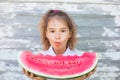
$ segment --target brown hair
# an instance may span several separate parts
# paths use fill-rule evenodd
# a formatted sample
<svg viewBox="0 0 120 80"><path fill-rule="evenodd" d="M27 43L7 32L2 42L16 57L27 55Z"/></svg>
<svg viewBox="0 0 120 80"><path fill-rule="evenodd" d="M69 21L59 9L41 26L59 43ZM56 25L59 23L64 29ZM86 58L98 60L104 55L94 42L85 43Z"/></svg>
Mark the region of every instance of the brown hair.
<svg viewBox="0 0 120 80"><path fill-rule="evenodd" d="M72 19L68 16L69 15L64 12L60 10L48 10L47 14L46 12L45 15L42 16L39 26L41 35L41 39L44 51L45 50L46 50L51 46L48 39L47 39L46 35L47 27L49 20L53 18L54 17L56 17L60 19L61 21L62 19L64 23L65 22L69 29L71 33L71 37L69 39L67 43L67 47L68 45L70 49L73 50L75 46L76 42L76 26L73 22Z"/></svg>

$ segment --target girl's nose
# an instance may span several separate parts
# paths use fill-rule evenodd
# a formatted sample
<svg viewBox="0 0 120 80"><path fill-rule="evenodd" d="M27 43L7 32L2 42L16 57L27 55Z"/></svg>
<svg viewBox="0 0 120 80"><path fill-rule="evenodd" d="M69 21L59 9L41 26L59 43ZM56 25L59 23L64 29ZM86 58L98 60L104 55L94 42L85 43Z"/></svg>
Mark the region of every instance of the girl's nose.
<svg viewBox="0 0 120 80"><path fill-rule="evenodd" d="M60 33L56 33L56 37L55 35L56 39L60 39Z"/></svg>

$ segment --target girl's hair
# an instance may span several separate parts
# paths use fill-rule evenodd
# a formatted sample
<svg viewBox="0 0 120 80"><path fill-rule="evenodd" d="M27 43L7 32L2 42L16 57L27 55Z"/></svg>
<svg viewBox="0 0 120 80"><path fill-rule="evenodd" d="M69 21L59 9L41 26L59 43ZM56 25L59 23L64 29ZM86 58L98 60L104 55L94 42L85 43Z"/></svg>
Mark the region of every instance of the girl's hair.
<svg viewBox="0 0 120 80"><path fill-rule="evenodd" d="M63 23L64 21L64 25L65 23L68 27L71 33L71 37L69 39L67 43L67 47L68 45L70 49L73 50L75 46L76 42L76 26L73 22L72 20L68 15L68 14L60 10L50 10L46 13L44 13L46 14L42 16L39 26L41 35L41 39L43 47L44 50L48 50L51 45L50 45L49 41L46 36L47 26L49 21L53 18L58 18L56 19L61 21L61 19Z"/></svg>

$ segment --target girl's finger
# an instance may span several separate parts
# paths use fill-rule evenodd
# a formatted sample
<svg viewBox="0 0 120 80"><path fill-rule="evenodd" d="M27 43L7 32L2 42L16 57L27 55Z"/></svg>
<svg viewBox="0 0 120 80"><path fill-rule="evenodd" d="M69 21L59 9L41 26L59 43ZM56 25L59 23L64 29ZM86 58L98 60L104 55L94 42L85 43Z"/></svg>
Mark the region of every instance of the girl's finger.
<svg viewBox="0 0 120 80"><path fill-rule="evenodd" d="M45 80L45 78L41 77L34 77L34 79L32 80Z"/></svg>
<svg viewBox="0 0 120 80"><path fill-rule="evenodd" d="M31 73L29 71L25 70L25 73L29 78Z"/></svg>
<svg viewBox="0 0 120 80"><path fill-rule="evenodd" d="M86 77L89 77L96 71L96 67L94 70L89 73L88 74Z"/></svg>
<svg viewBox="0 0 120 80"><path fill-rule="evenodd" d="M90 72L86 77L88 78L89 77L94 73L92 72Z"/></svg>
<svg viewBox="0 0 120 80"><path fill-rule="evenodd" d="M92 71L95 72L97 68L96 68Z"/></svg>
<svg viewBox="0 0 120 80"><path fill-rule="evenodd" d="M75 80L83 80L87 77L85 75L74 79Z"/></svg>
<svg viewBox="0 0 120 80"><path fill-rule="evenodd" d="M23 73L25 74L25 70L26 69L22 68Z"/></svg>
<svg viewBox="0 0 120 80"><path fill-rule="evenodd" d="M34 78L34 74L32 73L30 73L30 78L34 79L32 78Z"/></svg>
<svg viewBox="0 0 120 80"><path fill-rule="evenodd" d="M24 69L25 73L27 73L27 71L28 70Z"/></svg>

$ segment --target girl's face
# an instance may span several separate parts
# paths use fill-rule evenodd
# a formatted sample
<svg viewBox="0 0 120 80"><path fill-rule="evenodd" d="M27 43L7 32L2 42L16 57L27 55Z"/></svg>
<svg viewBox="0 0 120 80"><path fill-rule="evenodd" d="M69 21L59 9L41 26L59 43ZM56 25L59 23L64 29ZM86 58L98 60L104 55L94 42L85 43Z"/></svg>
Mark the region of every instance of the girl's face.
<svg viewBox="0 0 120 80"><path fill-rule="evenodd" d="M54 19L51 19L48 23L46 35L51 45L54 49L55 50L59 50L66 49L67 44L68 40L71 36L70 31L68 27L69 26L66 26L62 20L58 20L57 18L52 18Z"/></svg>

